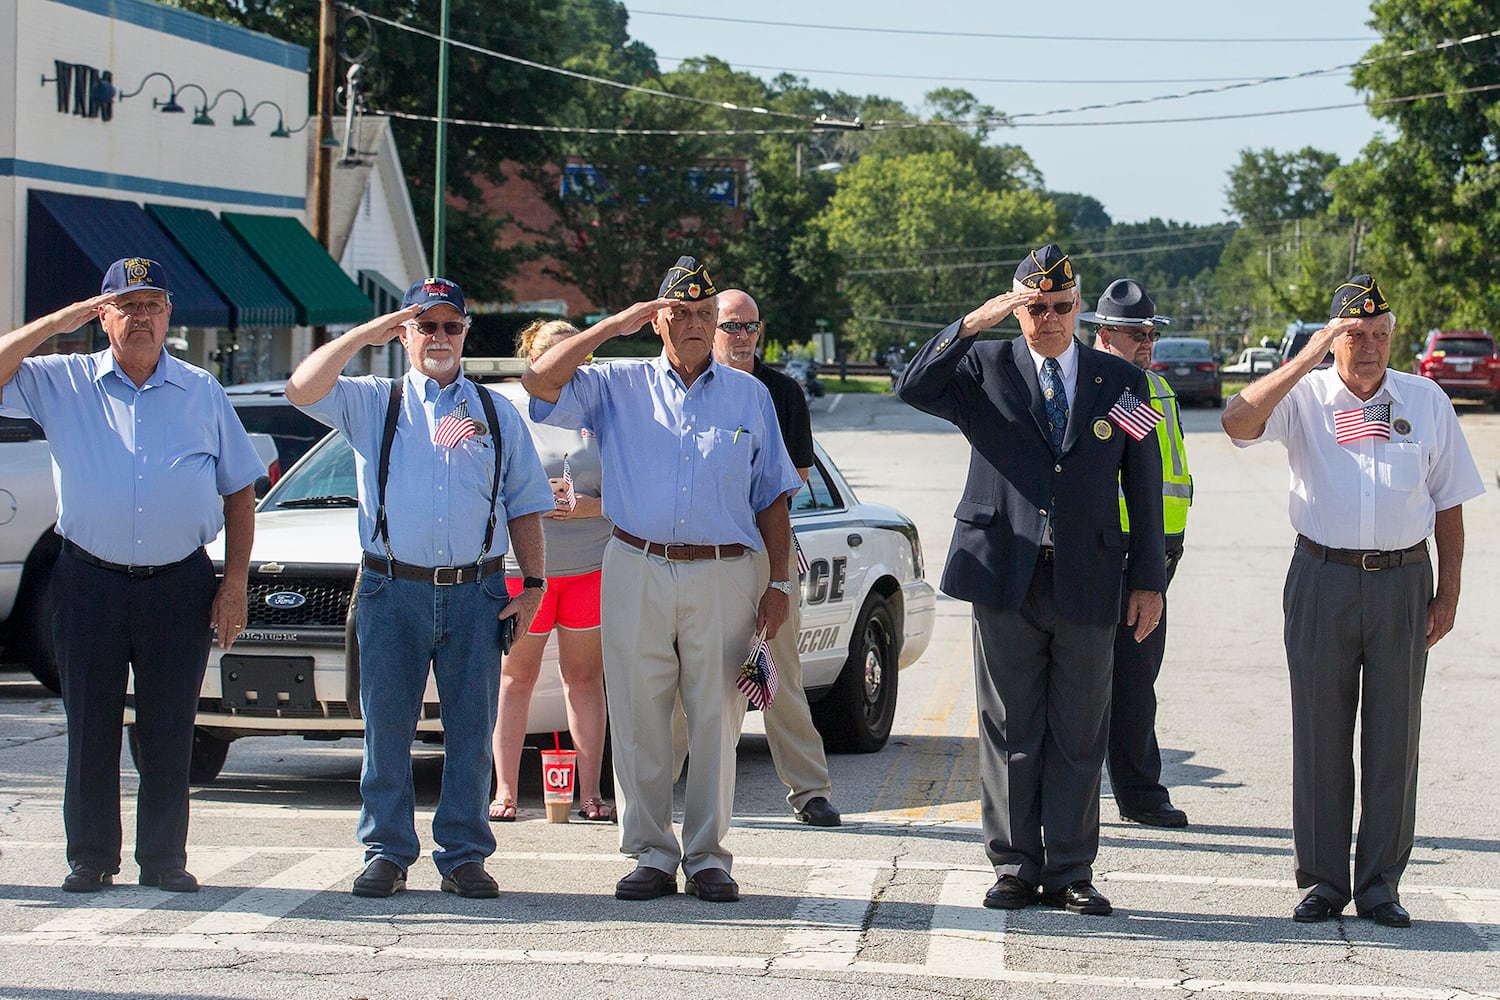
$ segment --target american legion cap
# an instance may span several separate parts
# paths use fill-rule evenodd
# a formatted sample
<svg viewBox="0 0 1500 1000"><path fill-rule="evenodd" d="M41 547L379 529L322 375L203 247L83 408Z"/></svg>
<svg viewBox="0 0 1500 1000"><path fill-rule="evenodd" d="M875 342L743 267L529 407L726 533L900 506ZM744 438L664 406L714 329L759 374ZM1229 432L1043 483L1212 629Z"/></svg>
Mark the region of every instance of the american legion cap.
<svg viewBox="0 0 1500 1000"><path fill-rule="evenodd" d="M145 258L133 257L115 260L105 272L101 287L101 294L119 295L142 290L154 290L164 292L170 297L170 287L165 268L157 261Z"/></svg>

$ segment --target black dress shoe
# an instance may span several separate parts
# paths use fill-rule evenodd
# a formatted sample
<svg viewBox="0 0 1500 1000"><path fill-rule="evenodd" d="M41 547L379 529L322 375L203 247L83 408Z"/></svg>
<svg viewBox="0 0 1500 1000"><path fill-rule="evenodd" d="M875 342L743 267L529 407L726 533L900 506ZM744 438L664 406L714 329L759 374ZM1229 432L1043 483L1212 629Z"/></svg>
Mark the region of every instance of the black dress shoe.
<svg viewBox="0 0 1500 1000"><path fill-rule="evenodd" d="M983 905L988 908L1012 910L1025 908L1039 901L1036 887L1016 876L1007 874L1000 876L994 886L989 889L984 896Z"/></svg>
<svg viewBox="0 0 1500 1000"><path fill-rule="evenodd" d="M1309 894L1294 908L1293 917L1294 921L1308 923L1322 922L1341 913L1342 907L1336 909L1331 901L1322 896L1315 894Z"/></svg>
<svg viewBox="0 0 1500 1000"><path fill-rule="evenodd" d="M1409 912L1396 901L1388 901L1376 905L1368 910L1359 912L1359 916L1369 919L1382 926L1394 928L1409 928L1412 924Z"/></svg>
<svg viewBox="0 0 1500 1000"><path fill-rule="evenodd" d="M406 874L397 864L384 858L376 858L368 864L363 873L354 880L352 892L355 896L371 898L385 898L405 890L406 886Z"/></svg>
<svg viewBox="0 0 1500 1000"><path fill-rule="evenodd" d="M836 827L841 826L841 816L837 809L833 807L827 798L822 796L818 796L807 801L801 809L796 811L796 817L799 822L817 827Z"/></svg>
<svg viewBox="0 0 1500 1000"><path fill-rule="evenodd" d="M485 871L482 863L475 861L461 864L443 877L440 890L466 898L497 898L499 894L497 882Z"/></svg>
<svg viewBox="0 0 1500 1000"><path fill-rule="evenodd" d="M625 900L649 900L678 892L675 873L667 872L649 866L641 865L618 882L615 889L615 898Z"/></svg>
<svg viewBox="0 0 1500 1000"><path fill-rule="evenodd" d="M156 887L169 892L196 893L199 889L199 884L194 876L182 868L172 868L154 872L142 869L139 879L140 886Z"/></svg>
<svg viewBox="0 0 1500 1000"><path fill-rule="evenodd" d="M1120 809L1120 814L1122 819L1153 827L1168 828L1182 828L1188 826L1187 814L1169 803L1155 808L1135 810Z"/></svg>
<svg viewBox="0 0 1500 1000"><path fill-rule="evenodd" d="M1112 907L1108 899L1098 892L1090 882L1081 880L1069 884L1058 890L1042 893L1040 897L1040 905L1063 909L1076 913L1090 915L1108 915L1112 913Z"/></svg>
<svg viewBox="0 0 1500 1000"><path fill-rule="evenodd" d="M74 865L69 875L65 877L61 887L63 891L78 893L98 892L105 886L112 885L112 873L103 872L101 868L87 863Z"/></svg>
<svg viewBox="0 0 1500 1000"><path fill-rule="evenodd" d="M713 867L702 869L686 879L686 890L688 894L694 895L703 900L713 902L726 902L739 901L739 886L724 869Z"/></svg>

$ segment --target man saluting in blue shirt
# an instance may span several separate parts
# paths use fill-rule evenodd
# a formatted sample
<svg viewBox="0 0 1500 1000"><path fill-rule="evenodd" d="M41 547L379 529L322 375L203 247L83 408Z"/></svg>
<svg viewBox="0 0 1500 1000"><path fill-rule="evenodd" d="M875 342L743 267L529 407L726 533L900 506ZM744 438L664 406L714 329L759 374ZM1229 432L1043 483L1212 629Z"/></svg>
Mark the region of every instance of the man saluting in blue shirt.
<svg viewBox="0 0 1500 1000"><path fill-rule="evenodd" d="M193 726L213 628L226 650L245 625L248 564L253 534L253 483L265 470L220 384L207 372L173 358L163 349L173 303L163 265L142 257L114 261L103 278L101 295L40 318L0 338L0 410L29 416L44 427L51 447L59 495L58 531L65 541L53 572L54 636L69 730L64 816L70 872L61 888L71 892L98 892L120 869L122 832L119 802L119 754L127 676L133 668L139 785L135 855L142 884L176 892L197 892L198 882L185 868ZM27 355L50 338L97 317L111 346L94 354ZM226 527L225 570L219 585L203 545Z"/></svg>
<svg viewBox="0 0 1500 1000"><path fill-rule="evenodd" d="M604 661L621 818L621 850L639 865L615 886L617 899L645 900L676 893L679 864L687 876L687 891L707 901L726 902L739 899L725 840L732 812L737 739L746 701L734 683L757 627L773 637L789 613L790 520L784 497L802 486L786 451L770 394L756 378L714 361L712 349L717 317L716 288L703 265L685 255L666 273L656 301L639 304L549 349L524 375L534 420L596 433L603 467L602 512L617 526L603 561L601 596ZM670 718L679 693L687 716L691 762L684 806L682 847L672 831L673 755ZM579 367L593 350L613 336L633 333L648 319L664 342L659 358ZM751 552L765 548L773 571L770 585L761 590Z"/></svg>

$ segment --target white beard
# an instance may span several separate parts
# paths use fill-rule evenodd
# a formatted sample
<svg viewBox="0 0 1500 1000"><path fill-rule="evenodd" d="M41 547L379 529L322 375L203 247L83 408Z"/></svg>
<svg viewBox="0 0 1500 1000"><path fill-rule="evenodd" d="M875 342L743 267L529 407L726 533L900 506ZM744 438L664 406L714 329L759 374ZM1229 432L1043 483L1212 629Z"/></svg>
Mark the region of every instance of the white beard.
<svg viewBox="0 0 1500 1000"><path fill-rule="evenodd" d="M445 374L451 370L457 362L457 357L451 353L442 358L424 355L421 361L421 368L424 374L433 377Z"/></svg>

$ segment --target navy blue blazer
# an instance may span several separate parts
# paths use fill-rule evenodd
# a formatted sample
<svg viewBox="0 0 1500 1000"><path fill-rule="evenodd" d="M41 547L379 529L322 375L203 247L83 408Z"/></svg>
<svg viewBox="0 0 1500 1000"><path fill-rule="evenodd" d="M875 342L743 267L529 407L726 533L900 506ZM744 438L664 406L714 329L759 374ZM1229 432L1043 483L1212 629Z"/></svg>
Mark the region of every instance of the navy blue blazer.
<svg viewBox="0 0 1500 1000"><path fill-rule="evenodd" d="M954 515L957 521L941 583L942 592L958 599L1011 611L1020 607L1029 589L1050 510L1054 516L1055 602L1064 619L1101 626L1119 620L1123 588L1163 592L1166 586L1160 453L1154 433L1137 442L1106 416L1127 388L1143 401L1151 396L1145 372L1124 360L1079 344L1077 382L1061 453L1054 453L1036 368L1023 339L992 341L958 337L960 322L954 322L918 351L897 383L897 396L916 408L955 423L972 445L967 481ZM1123 488L1133 531L1127 536L1121 531L1118 498Z"/></svg>

